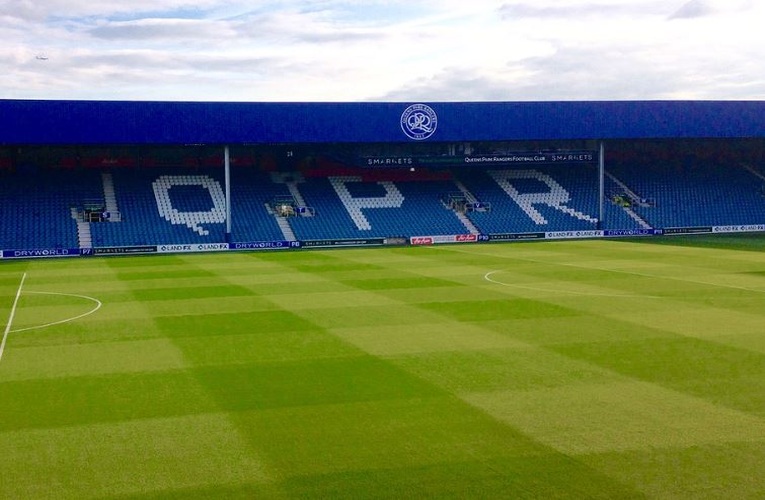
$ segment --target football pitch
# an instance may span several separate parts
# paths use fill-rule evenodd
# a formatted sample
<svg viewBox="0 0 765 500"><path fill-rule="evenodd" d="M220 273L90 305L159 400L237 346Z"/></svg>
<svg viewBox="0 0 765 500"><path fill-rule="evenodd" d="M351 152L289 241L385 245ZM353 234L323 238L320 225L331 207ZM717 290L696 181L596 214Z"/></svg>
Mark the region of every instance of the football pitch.
<svg viewBox="0 0 765 500"><path fill-rule="evenodd" d="M666 238L646 240L568 241L529 243L10 261L0 261L0 328L4 334L0 367L0 498L610 498L763 498L765 476L765 238Z"/></svg>

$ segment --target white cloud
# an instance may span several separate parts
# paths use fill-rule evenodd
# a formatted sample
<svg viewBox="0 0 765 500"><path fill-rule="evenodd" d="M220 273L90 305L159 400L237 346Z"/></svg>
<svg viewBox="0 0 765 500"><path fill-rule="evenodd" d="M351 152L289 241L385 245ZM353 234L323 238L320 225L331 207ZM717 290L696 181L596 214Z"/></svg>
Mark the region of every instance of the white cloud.
<svg viewBox="0 0 765 500"><path fill-rule="evenodd" d="M756 0L482 0L402 1L297 0L256 2L212 0L107 0L99 3L83 0L0 0L0 63L4 69L0 98L182 99L195 100L450 100L652 99L667 98L761 99L765 97L765 31L759 26L765 15L765 4ZM48 60L34 58L44 52Z"/></svg>

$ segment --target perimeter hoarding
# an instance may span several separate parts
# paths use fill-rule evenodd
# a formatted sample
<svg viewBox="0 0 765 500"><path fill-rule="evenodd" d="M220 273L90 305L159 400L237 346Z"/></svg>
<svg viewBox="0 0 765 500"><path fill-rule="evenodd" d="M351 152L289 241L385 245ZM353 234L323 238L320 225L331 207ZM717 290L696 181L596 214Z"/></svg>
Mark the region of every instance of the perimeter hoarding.
<svg viewBox="0 0 765 500"><path fill-rule="evenodd" d="M233 251L289 250L370 246L408 245L415 246L427 246L441 244L454 244L500 242L512 242L569 239L586 239L661 236L734 233L744 233L765 232L765 224L709 226L699 227L678 227L659 229L634 229L544 232L488 234L433 235L387 238L290 241L276 241L180 245L176 244L121 247L105 247L70 249L20 249L0 251L0 259L19 259L32 258L142 255L164 253L187 253Z"/></svg>

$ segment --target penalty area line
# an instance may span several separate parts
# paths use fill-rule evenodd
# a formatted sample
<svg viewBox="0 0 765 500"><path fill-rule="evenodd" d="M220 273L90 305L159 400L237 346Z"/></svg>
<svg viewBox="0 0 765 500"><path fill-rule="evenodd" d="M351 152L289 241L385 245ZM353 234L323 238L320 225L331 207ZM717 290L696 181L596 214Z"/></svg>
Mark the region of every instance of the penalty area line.
<svg viewBox="0 0 765 500"><path fill-rule="evenodd" d="M13 323L19 300L25 280L27 276L26 271L22 276L11 310L8 321L6 325L2 339L0 342L0 361L2 358L4 351L9 332L11 331L11 327Z"/></svg>

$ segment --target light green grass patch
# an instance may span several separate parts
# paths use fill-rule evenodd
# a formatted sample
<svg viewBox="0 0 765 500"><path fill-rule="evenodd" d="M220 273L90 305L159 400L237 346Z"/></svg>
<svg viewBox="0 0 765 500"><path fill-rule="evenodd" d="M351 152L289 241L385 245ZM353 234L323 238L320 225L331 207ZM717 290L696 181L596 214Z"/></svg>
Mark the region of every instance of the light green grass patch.
<svg viewBox="0 0 765 500"><path fill-rule="evenodd" d="M249 278L232 277L228 280L250 289L250 293L270 297L283 294L318 293L327 293L348 291L353 289L346 285L340 283L309 276L305 279L298 278L305 275L297 275L298 279L292 274L281 274L279 279Z"/></svg>
<svg viewBox="0 0 765 500"><path fill-rule="evenodd" d="M96 314L73 321L46 328L41 328L18 332L12 331L9 335L8 342L11 347L51 346L92 343L154 338L162 335L153 320L144 318L126 319L119 317L112 319L104 319L104 311L99 310L100 314ZM135 303L131 306L136 309ZM137 316L134 310L133 317ZM125 317L129 317L126 312Z"/></svg>
<svg viewBox="0 0 765 500"><path fill-rule="evenodd" d="M100 301L92 297L65 295L39 294L31 292L20 296L11 329L17 331L58 323L66 322L95 312L100 306Z"/></svg>
<svg viewBox="0 0 765 500"><path fill-rule="evenodd" d="M188 265L188 261L184 259L182 254L158 254L154 255L130 256L116 256L108 258L102 260L98 259L97 260L104 263L110 268L118 272L128 270L133 270L140 273L142 270L163 269L172 269L177 266L182 268Z"/></svg>
<svg viewBox="0 0 765 500"><path fill-rule="evenodd" d="M252 295L197 298L166 299L142 303L146 311L153 316L192 315L199 316L221 314L230 314L237 313L246 314L251 312L273 310L278 308L273 302L259 295Z"/></svg>
<svg viewBox="0 0 765 500"><path fill-rule="evenodd" d="M147 268L143 267L139 269L122 269L117 272L117 278L124 282L162 280L180 280L192 278L197 279L208 279L216 275L213 272L198 268L193 268L189 266L181 266L166 268L162 266Z"/></svg>
<svg viewBox="0 0 765 500"><path fill-rule="evenodd" d="M502 319L520 319L571 316L579 315L578 311L542 301L516 298L502 300L476 300L456 302L440 302L420 303L417 307L452 318L458 321L486 321Z"/></svg>
<svg viewBox="0 0 765 500"><path fill-rule="evenodd" d="M15 459L4 464L4 480L0 482L0 498L83 498L108 497L151 492L164 489L236 484L242 482L268 482L271 478L264 464L240 436L226 414L197 415L50 429L0 433L0 455ZM44 471L46 481L41 481L38 475Z"/></svg>
<svg viewBox="0 0 765 500"><path fill-rule="evenodd" d="M504 271L493 271L485 274L484 280L506 292L530 298L542 298L546 297L558 299L575 298L586 299L594 303L611 300L633 301L639 300L649 306L652 302L647 299L658 299L657 290L652 285L646 284L640 287L630 276L620 276L607 280L598 280L594 281L565 279L559 272L550 277L542 278L537 276Z"/></svg>
<svg viewBox="0 0 765 500"><path fill-rule="evenodd" d="M430 313L419 308L401 304L393 305L342 307L314 309L299 309L294 312L308 319L313 323L323 328L329 329L360 326L360 327L394 325L413 325L443 322L443 317L437 314Z"/></svg>
<svg viewBox="0 0 765 500"><path fill-rule="evenodd" d="M642 309L617 311L603 314L649 328L660 329L680 335L702 338L718 339L730 334L751 334L762 333L764 329L763 318L761 314L749 313L711 307L702 303L695 305L674 301L670 302L666 301L664 311L652 310L650 314L645 314ZM735 328L730 327L735 324Z"/></svg>
<svg viewBox="0 0 765 500"><path fill-rule="evenodd" d="M500 289L495 286L456 286L452 287L440 287L423 289L415 288L401 288L386 290L375 290L374 293L403 303L413 305L425 302L447 302L462 301L485 300L501 300L506 299L508 295L507 291Z"/></svg>
<svg viewBox="0 0 765 500"><path fill-rule="evenodd" d="M380 356L388 356L402 354L450 351L465 351L498 348L510 348L525 349L529 345L524 343L475 325L463 323L439 322L441 323L426 323L410 327L395 325L342 328L330 329L331 333L369 353Z"/></svg>
<svg viewBox="0 0 765 500"><path fill-rule="evenodd" d="M765 441L765 421L752 415L712 404L704 400L642 382L618 382L569 385L544 389L520 391L503 391L463 394L464 399L504 422L519 429L534 439L566 454L580 454L632 450L649 451L653 449L688 447L727 442Z"/></svg>
<svg viewBox="0 0 765 500"><path fill-rule="evenodd" d="M227 286L232 285L228 281L216 274L210 273L210 275L205 277L188 277L174 278L172 275L168 276L159 276L152 279L139 279L123 282L130 290L143 290L176 288L180 289L191 288L204 288L216 286Z"/></svg>
<svg viewBox="0 0 765 500"><path fill-rule="evenodd" d="M362 262L352 262L345 259L340 256L336 256L326 253L316 253L315 255L305 256L302 258L289 262L285 261L284 264L289 266L294 270L307 273L314 273L324 275L329 275L333 279L337 279L345 273L350 272L358 273L375 272L386 268L374 264Z"/></svg>
<svg viewBox="0 0 765 500"><path fill-rule="evenodd" d="M160 371L185 368L188 364L179 350L168 339L154 339L112 342L94 342L82 344L67 344L50 346L17 348L14 341L14 355L5 360L0 368L0 380L7 381L67 377L90 375Z"/></svg>
<svg viewBox="0 0 765 500"><path fill-rule="evenodd" d="M487 271L487 267L484 263L474 264L466 264L455 260L450 264L445 264L439 261L429 261L427 264L418 266L407 266L412 272L425 277L441 278L447 276L452 280L461 282L465 281L474 283L476 279L480 279Z"/></svg>
<svg viewBox="0 0 765 500"><path fill-rule="evenodd" d="M706 499L746 498L753 499L762 497L762 483L761 478L765 477L765 443L752 441L697 445L686 447L653 449L646 451L611 452L577 457L582 461L605 474L640 491L649 498Z"/></svg>
<svg viewBox="0 0 765 500"><path fill-rule="evenodd" d="M476 351L460 351L425 353L387 358L395 365L454 394L510 389L520 391L585 383L614 382L624 378L601 368L567 358L545 350L530 347L525 349L513 348L499 348Z"/></svg>

